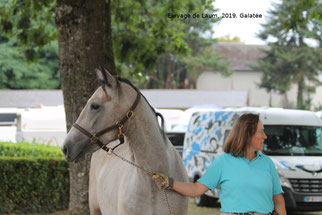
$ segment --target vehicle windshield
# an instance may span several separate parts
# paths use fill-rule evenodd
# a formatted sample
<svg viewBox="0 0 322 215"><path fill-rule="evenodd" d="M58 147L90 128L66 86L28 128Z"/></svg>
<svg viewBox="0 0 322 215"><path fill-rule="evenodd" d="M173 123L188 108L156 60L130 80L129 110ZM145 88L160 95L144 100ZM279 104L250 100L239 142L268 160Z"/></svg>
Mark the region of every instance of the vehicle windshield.
<svg viewBox="0 0 322 215"><path fill-rule="evenodd" d="M275 125L265 125L265 132L268 138L265 140L263 152L268 155L309 155L322 156L322 137L321 130L322 132L322 127L304 126L297 126Z"/></svg>

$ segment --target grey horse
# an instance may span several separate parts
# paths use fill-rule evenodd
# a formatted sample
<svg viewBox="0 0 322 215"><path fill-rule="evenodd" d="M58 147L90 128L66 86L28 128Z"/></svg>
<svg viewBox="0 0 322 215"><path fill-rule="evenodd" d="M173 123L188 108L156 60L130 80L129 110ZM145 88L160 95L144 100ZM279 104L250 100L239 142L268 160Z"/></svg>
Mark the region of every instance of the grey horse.
<svg viewBox="0 0 322 215"><path fill-rule="evenodd" d="M172 191L163 191L158 189L151 178L151 172L160 172L170 176L180 181L188 181L186 172L180 155L166 137L163 129L158 125L157 114L148 102L136 88L127 80L115 77L102 68L97 71L98 77L102 84L94 93L87 103L73 127L69 131L63 145L63 151L68 162L78 162L83 160L86 154L92 153L90 170L89 201L91 214L120 215L136 215L148 214L159 215L172 214L179 215L187 214L188 206L188 198Z"/></svg>

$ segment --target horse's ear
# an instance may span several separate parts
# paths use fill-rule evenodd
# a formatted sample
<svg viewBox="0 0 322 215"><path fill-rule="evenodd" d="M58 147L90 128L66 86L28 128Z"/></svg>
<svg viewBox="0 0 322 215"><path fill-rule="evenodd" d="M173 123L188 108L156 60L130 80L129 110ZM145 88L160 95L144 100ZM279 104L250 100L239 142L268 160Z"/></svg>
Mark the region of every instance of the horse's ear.
<svg viewBox="0 0 322 215"><path fill-rule="evenodd" d="M116 80L105 68L101 67L100 69L96 69L96 73L97 77L101 84L101 85L105 85L110 88L114 88L115 87L117 83L116 84Z"/></svg>

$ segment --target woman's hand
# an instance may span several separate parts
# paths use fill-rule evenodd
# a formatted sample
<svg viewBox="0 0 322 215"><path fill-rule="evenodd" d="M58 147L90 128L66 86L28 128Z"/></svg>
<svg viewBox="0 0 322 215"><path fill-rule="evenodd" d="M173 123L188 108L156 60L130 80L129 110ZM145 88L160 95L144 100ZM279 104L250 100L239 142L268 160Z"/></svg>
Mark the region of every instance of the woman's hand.
<svg viewBox="0 0 322 215"><path fill-rule="evenodd" d="M155 172L154 174L153 172L152 178L154 181L154 182L159 189L168 189L172 190L173 186L173 180L174 182L173 178L167 176L161 173L159 173Z"/></svg>

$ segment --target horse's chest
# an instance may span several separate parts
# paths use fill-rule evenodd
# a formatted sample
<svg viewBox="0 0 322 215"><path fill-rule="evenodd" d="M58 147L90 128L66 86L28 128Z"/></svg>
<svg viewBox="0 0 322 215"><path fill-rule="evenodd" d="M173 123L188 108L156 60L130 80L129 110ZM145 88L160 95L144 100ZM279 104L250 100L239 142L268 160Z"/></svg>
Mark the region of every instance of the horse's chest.
<svg viewBox="0 0 322 215"><path fill-rule="evenodd" d="M101 207L102 212L105 211L107 212L102 214L113 214L111 211L116 212L115 214L154 214L152 213L146 213L148 209L152 205L155 200L153 196L151 188L152 186L150 177L147 175L140 175L140 172L134 167L127 163L120 163L116 166L110 167L104 167L98 172L97 177L96 186L97 198Z"/></svg>

